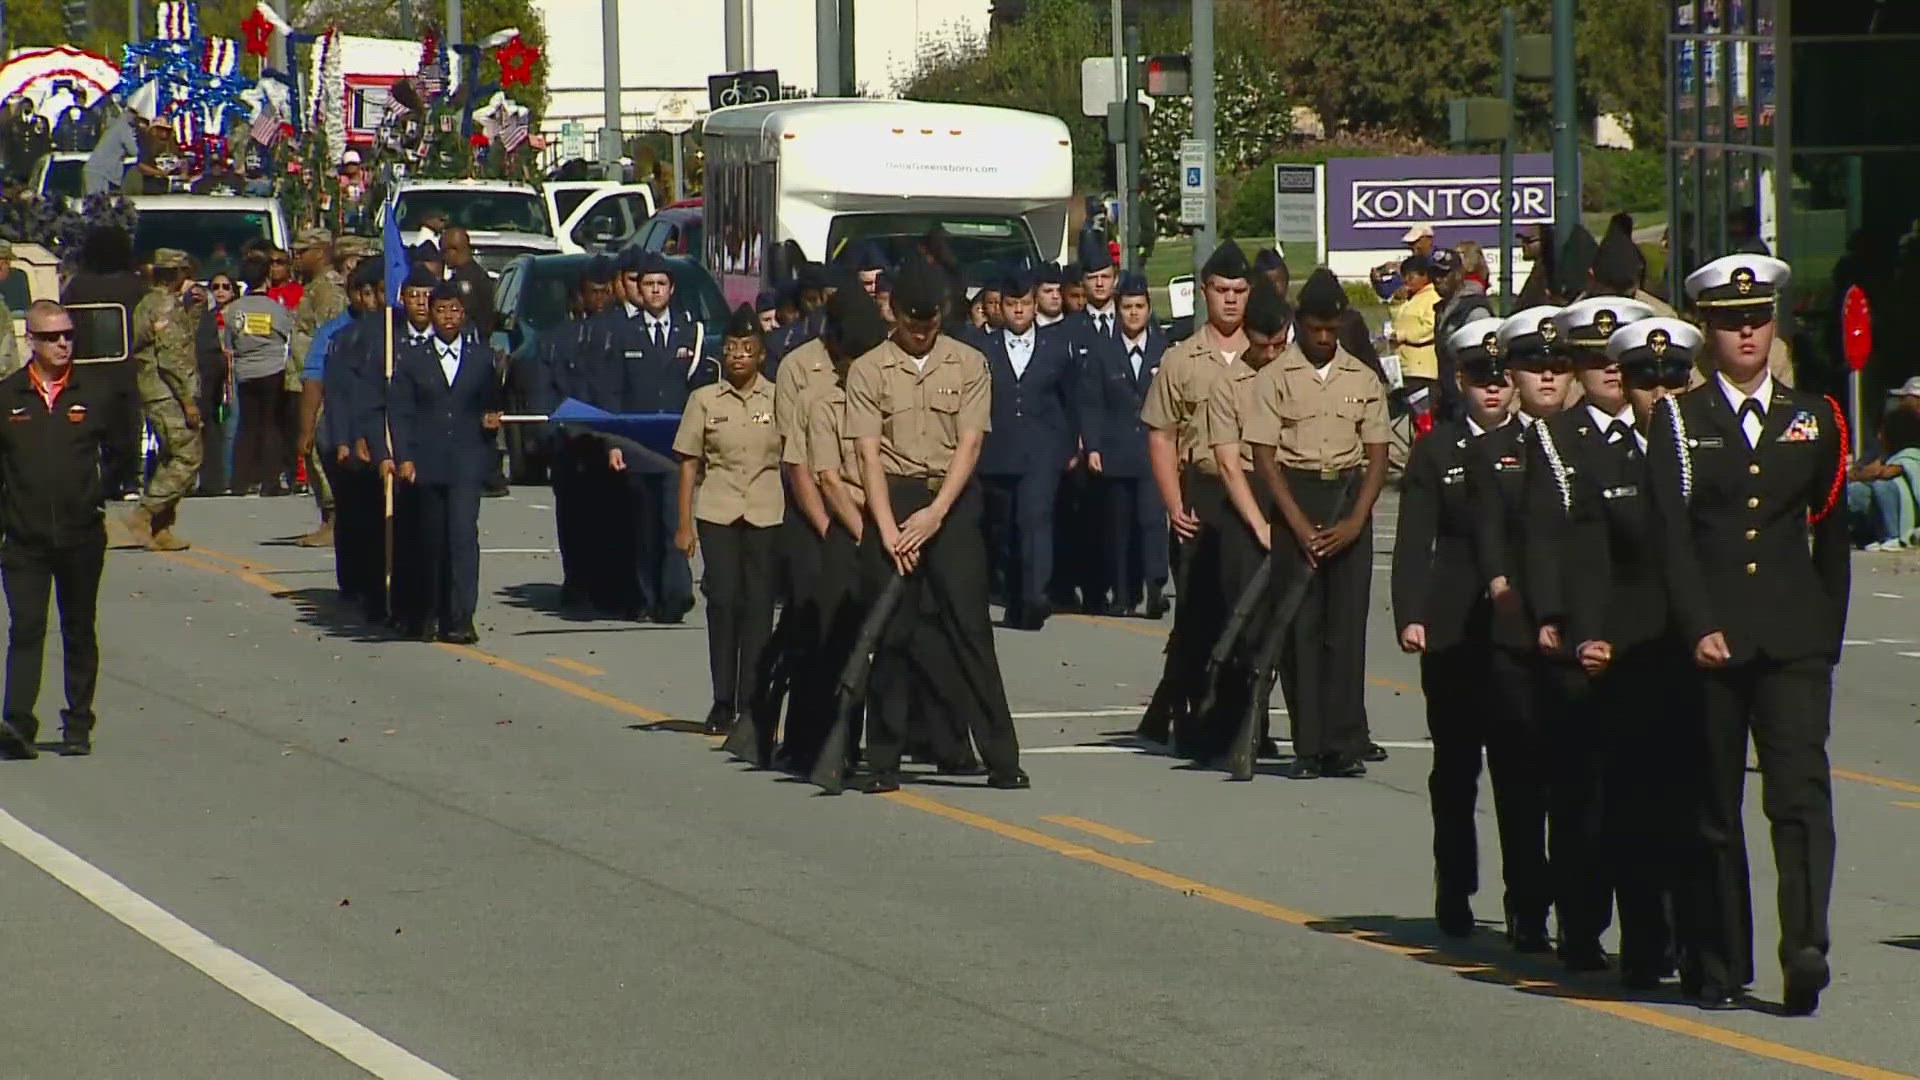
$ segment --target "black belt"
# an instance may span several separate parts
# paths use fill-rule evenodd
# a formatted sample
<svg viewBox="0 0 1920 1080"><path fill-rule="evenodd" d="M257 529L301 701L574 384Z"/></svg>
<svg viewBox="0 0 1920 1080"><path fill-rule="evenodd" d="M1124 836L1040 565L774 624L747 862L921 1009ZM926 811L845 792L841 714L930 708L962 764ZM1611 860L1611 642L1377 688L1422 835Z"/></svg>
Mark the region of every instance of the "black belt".
<svg viewBox="0 0 1920 1080"><path fill-rule="evenodd" d="M1295 478L1328 482L1337 481L1362 472L1366 466L1354 466L1343 469L1303 469L1289 466L1283 470L1291 480Z"/></svg>

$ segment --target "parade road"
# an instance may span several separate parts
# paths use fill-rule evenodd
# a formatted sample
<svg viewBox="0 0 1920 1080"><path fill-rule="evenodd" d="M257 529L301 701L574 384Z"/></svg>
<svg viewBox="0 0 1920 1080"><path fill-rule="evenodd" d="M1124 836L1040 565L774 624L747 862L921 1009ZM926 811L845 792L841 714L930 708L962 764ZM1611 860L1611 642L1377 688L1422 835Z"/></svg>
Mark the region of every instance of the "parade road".
<svg viewBox="0 0 1920 1080"><path fill-rule="evenodd" d="M1360 780L1286 781L1270 761L1250 784L1135 748L1127 736L1157 677L1166 622L1057 616L1042 633L996 632L1033 789L1009 792L922 772L894 795L823 797L810 785L733 762L696 729L710 702L701 612L675 627L560 617L550 497L527 487L485 505L478 647L392 641L364 632L334 601L330 554L290 545L314 516L306 500L200 499L182 507L187 553L112 552L99 604L103 659L95 756L0 764L0 904L7 912L0 1077L1029 1077L1900 1077L1920 1065L1920 561L1860 554L1830 742L1841 844L1832 913L1834 982L1814 1019L1779 1017L1772 870L1756 775L1747 800L1760 976L1752 1009L1711 1015L1679 1002L1677 989L1626 996L1613 975L1569 977L1549 958L1512 956L1499 938L1500 888L1490 797L1482 793L1480 933L1460 943L1434 930L1424 728L1415 664L1393 648L1385 595L1393 502L1380 517L1367 695L1373 734L1393 755ZM57 729L59 655L50 645L42 731Z"/></svg>

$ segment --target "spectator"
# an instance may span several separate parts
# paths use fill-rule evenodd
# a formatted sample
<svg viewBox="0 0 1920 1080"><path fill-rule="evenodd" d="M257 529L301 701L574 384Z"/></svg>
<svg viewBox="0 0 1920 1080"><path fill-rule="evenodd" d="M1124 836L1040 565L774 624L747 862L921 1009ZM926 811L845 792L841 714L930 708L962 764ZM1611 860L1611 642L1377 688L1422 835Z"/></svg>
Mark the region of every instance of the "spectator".
<svg viewBox="0 0 1920 1080"><path fill-rule="evenodd" d="M264 285L265 294L280 303L289 312L296 311L304 294L304 287L294 278L291 252L277 247L269 247L267 251L268 265L268 275ZM261 291L249 281L248 292Z"/></svg>
<svg viewBox="0 0 1920 1080"><path fill-rule="evenodd" d="M1398 356L1408 401L1417 416L1416 423L1423 432L1429 415L1438 403L1437 392L1439 373L1435 339L1437 308L1441 297L1432 284L1433 267L1426 257L1412 255L1403 260L1399 268L1407 298L1392 310L1390 343Z"/></svg>
<svg viewBox="0 0 1920 1080"><path fill-rule="evenodd" d="M285 371L293 327L292 313L272 297L266 286L271 273L271 258L257 251L243 259L241 277L248 293L229 302L224 309L223 345L232 356L233 373L240 409L232 483L237 494L283 495L281 479L292 444L283 431Z"/></svg>
<svg viewBox="0 0 1920 1080"><path fill-rule="evenodd" d="M1456 359L1446 344L1455 331L1477 318L1491 317L1494 313L1483 282L1468 276L1466 261L1454 251L1440 249L1432 257L1433 285L1441 303L1436 312L1434 335L1438 365L1439 391L1445 418L1464 415L1462 398L1457 377ZM1478 246L1474 245L1475 258L1479 257Z"/></svg>
<svg viewBox="0 0 1920 1080"><path fill-rule="evenodd" d="M1466 240L1455 246L1454 251L1459 259L1463 280L1475 283L1483 296L1490 288L1491 281L1489 267L1482 248L1476 241Z"/></svg>
<svg viewBox="0 0 1920 1080"><path fill-rule="evenodd" d="M128 102L127 108L109 125L89 156L83 170L84 193L88 195L110 191L119 186L124 176L126 159L140 157L142 141L139 132L151 107L141 103L140 95L135 94Z"/></svg>
<svg viewBox="0 0 1920 1080"><path fill-rule="evenodd" d="M1920 497L1920 375L1890 392L1895 405L1882 419L1878 437L1881 453L1856 464L1850 472L1846 492L1852 535L1867 551L1892 551L1920 544L1920 528L1916 528L1916 499Z"/></svg>
<svg viewBox="0 0 1920 1080"><path fill-rule="evenodd" d="M1514 311L1548 304L1554 272L1552 233L1551 225L1542 223L1522 226L1517 233L1522 256L1530 265L1529 272L1515 299Z"/></svg>
<svg viewBox="0 0 1920 1080"><path fill-rule="evenodd" d="M231 359L223 342L226 308L238 295L238 284L232 274L220 270L212 274L207 284L208 298L207 310L198 323L196 350L201 381L200 413L202 418L203 460L197 492L201 495L223 495L228 493L236 425L233 413L233 389Z"/></svg>
<svg viewBox="0 0 1920 1080"><path fill-rule="evenodd" d="M1403 236L1401 241L1409 247L1411 256L1424 260L1430 256L1434 248L1434 225L1427 223L1412 225Z"/></svg>

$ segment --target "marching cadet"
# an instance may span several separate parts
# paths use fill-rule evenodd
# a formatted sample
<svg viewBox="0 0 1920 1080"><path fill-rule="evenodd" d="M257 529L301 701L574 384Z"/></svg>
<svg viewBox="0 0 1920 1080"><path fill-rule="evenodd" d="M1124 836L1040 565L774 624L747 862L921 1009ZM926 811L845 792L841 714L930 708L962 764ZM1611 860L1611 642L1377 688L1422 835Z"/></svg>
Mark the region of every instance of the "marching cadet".
<svg viewBox="0 0 1920 1080"><path fill-rule="evenodd" d="M1056 607L1066 610L1098 611L1108 590L1102 550L1104 539L1098 528L1100 517L1095 480L1084 466L1084 450L1076 429L1070 458L1058 483L1053 511L1055 560L1047 590ZM1084 230L1078 245L1086 298L1085 309L1064 321L1065 339L1070 342L1069 387L1079 380L1082 369L1091 364L1094 350L1114 347L1120 337L1116 293L1117 271L1106 243L1094 232Z"/></svg>
<svg viewBox="0 0 1920 1080"><path fill-rule="evenodd" d="M1289 631L1282 681L1293 726L1295 759L1290 775L1299 778L1362 776L1366 758L1379 756L1368 735L1363 701L1366 621L1372 571L1372 509L1386 478L1388 432L1384 386L1372 371L1338 345L1338 333L1349 303L1337 279L1323 266L1303 283L1298 306L1299 341L1260 374L1244 437L1252 446L1255 465L1294 541L1276 545L1276 583L1311 574L1305 597Z"/></svg>
<svg viewBox="0 0 1920 1080"><path fill-rule="evenodd" d="M347 282L352 321L333 332L319 370L307 379L309 387L317 387L322 400L313 421L315 455L334 476L334 545L337 577L343 599L359 599L370 623L384 620L384 501L382 488L372 465L371 442L359 427L367 397L380 394L384 376L384 266L379 258L360 261Z"/></svg>
<svg viewBox="0 0 1920 1080"><path fill-rule="evenodd" d="M1653 315L1649 307L1627 298L1604 296L1579 300L1553 315L1555 345L1572 363L1583 392L1582 403L1535 426L1527 453L1527 580L1533 584L1534 616L1550 639L1547 678L1554 684L1556 711L1548 722L1555 870L1559 883L1560 960L1572 971L1598 971L1609 966L1599 938L1612 920L1615 893L1619 899L1622 979L1630 989L1651 989L1662 978L1672 940L1663 905L1675 866L1659 833L1673 817L1672 769L1684 743L1665 711L1671 696L1661 670L1666 605L1657 562L1650 551L1643 442L1619 367L1605 349L1615 330ZM1646 747L1665 743L1669 748L1649 761Z"/></svg>
<svg viewBox="0 0 1920 1080"><path fill-rule="evenodd" d="M1061 322L1066 318L1065 303L1063 292L1063 270L1060 264L1049 262L1039 266L1035 293L1036 325L1044 328Z"/></svg>
<svg viewBox="0 0 1920 1080"><path fill-rule="evenodd" d="M867 762L872 773L859 786L877 792L898 790L900 759L915 687L967 719L993 788L1028 788L995 651L987 602L986 558L980 525L981 495L972 475L989 422L991 393L985 362L978 352L940 334L945 294L940 276L918 262L905 270L893 296L899 322L892 339L856 360L847 375L847 430L856 440L871 530L862 546L868 572L875 581L896 573L907 577L904 594L877 647L870 683Z"/></svg>
<svg viewBox="0 0 1920 1080"><path fill-rule="evenodd" d="M1065 265L1062 270L1062 309L1065 316L1075 315L1085 310L1087 303L1087 290L1083 279L1084 273L1080 263L1074 262Z"/></svg>
<svg viewBox="0 0 1920 1080"><path fill-rule="evenodd" d="M714 700L705 724L708 733L726 733L742 712L752 709L758 668L772 628L775 543L784 510L780 479L781 436L775 425L775 387L760 375L765 350L754 312L742 304L727 325L722 344L723 381L698 388L688 398L672 445L680 464L675 548L690 560L698 547L704 551L702 590L707 599L708 645ZM771 728L760 732L760 763L770 757ZM616 472L626 469L620 447L609 450L609 466Z"/></svg>
<svg viewBox="0 0 1920 1080"><path fill-rule="evenodd" d="M431 355L433 348L432 296L443 281L430 266L415 262L400 290L401 309L394 317L392 370L387 371L385 331L362 342L368 376L378 373L381 393L371 396L362 408L361 432L376 450L382 480L397 473L398 459L394 451L399 433L392 429L392 403L403 354ZM431 639L433 609L426 575L431 564L425 561L421 490L413 483L397 482L393 489L393 526L391 583L387 600L389 625L406 637Z"/></svg>
<svg viewBox="0 0 1920 1080"><path fill-rule="evenodd" d="M1105 615L1131 616L1144 600L1146 618L1161 619L1167 610L1164 589L1168 567L1167 514L1147 461L1147 426L1140 418L1147 394L1168 347L1164 334L1152 323L1147 281L1142 274L1125 274L1117 287L1120 336L1112 345L1092 349L1080 364L1078 409L1089 472L1095 479L1096 501L1101 509L1107 560Z"/></svg>
<svg viewBox="0 0 1920 1080"><path fill-rule="evenodd" d="M146 416L160 439L159 460L144 495L125 521L135 543L157 551L180 551L190 546L171 532L180 502L191 489L204 453L200 439L199 378L194 342L199 311L188 297L190 259L185 252L163 247L155 252L151 271L152 287L130 314L130 351L138 365L137 376Z"/></svg>
<svg viewBox="0 0 1920 1080"><path fill-rule="evenodd" d="M1555 306L1538 305L1513 314L1496 327L1496 342L1519 404L1513 419L1469 443L1466 463L1478 585L1484 583L1489 603L1491 714L1487 720L1487 757L1493 780L1501 838L1506 936L1517 953L1550 952L1546 918L1557 891L1547 861L1548 763L1544 725L1557 714L1546 678L1547 663L1526 571L1526 555L1537 541L1528 526L1526 494L1527 462L1534 426L1564 409L1571 381L1572 362L1553 348ZM1573 824L1560 831L1571 837Z"/></svg>
<svg viewBox="0 0 1920 1080"><path fill-rule="evenodd" d="M1230 514L1209 435L1206 405L1217 382L1248 346L1243 324L1251 273L1242 250L1230 240L1222 243L1202 267L1201 282L1208 319L1196 334L1168 349L1150 384L1139 418L1147 428L1147 457L1152 476L1180 545L1177 570L1178 596L1163 674L1135 735L1151 742L1172 742L1175 754L1194 758L1207 755L1206 733L1218 725L1193 714L1205 697L1206 659L1226 622L1232 599L1219 595L1219 526Z"/></svg>
<svg viewBox="0 0 1920 1080"><path fill-rule="evenodd" d="M303 438L314 430L305 422L309 398L305 391L304 370L320 328L344 314L349 307L344 271L340 268L332 234L322 226L302 230L293 247L294 271L302 282L301 296L293 314L293 326L286 384L288 390L301 395L301 423L298 430L302 437L297 456L305 465L309 486L321 517L320 527L298 539L300 547L325 547L333 544L335 501L332 479L312 444Z"/></svg>
<svg viewBox="0 0 1920 1080"><path fill-rule="evenodd" d="M591 479L600 470L600 444L585 433L564 425L555 425L544 437L554 503L556 538L562 565L562 607L577 607L592 600L605 576L601 547L593 538ZM568 398L596 405L594 387L585 377L585 365L590 360L588 329L612 301L614 270L612 260L597 255L583 265L577 280L567 322L542 336L536 359L530 402L535 412L550 414Z"/></svg>
<svg viewBox="0 0 1920 1080"><path fill-rule="evenodd" d="M1035 277L1024 271L1008 276L1002 295L1002 329L988 336L984 353L991 381L991 427L986 435L978 469L986 500L989 558L1003 583L1008 628L1039 631L1049 616L1047 586L1054 574L1055 506L1058 484L1075 456L1079 427L1073 391L1074 357L1069 329L1041 330L1035 326Z"/></svg>
<svg viewBox="0 0 1920 1080"><path fill-rule="evenodd" d="M1714 929L1697 944L1697 969L1683 972L1683 983L1707 1007L1733 1007L1753 975L1750 901L1741 813L1749 732L1758 756L1777 872L1785 1010L1792 1016L1812 1013L1829 978L1827 913L1836 854L1827 751L1834 667L1840 656L1850 588L1849 545L1845 515L1832 512L1844 486L1848 452L1843 415L1833 400L1783 387L1767 370L1777 301L1788 280L1788 265L1768 256L1741 254L1716 259L1687 276L1684 290L1705 321L1704 348L1717 369L1711 383L1670 399L1656 415L1648 451L1676 620L1696 671L1707 741L1701 828L1706 847L1703 922Z"/></svg>
<svg viewBox="0 0 1920 1080"><path fill-rule="evenodd" d="M480 492L492 463L493 435L501 425L501 388L491 358L476 331L466 325L463 295L457 284L442 281L430 293L433 332L425 345L413 345L397 355L387 403L398 479L415 490L418 501L418 543L425 618L417 636L426 641L437 625L437 639L451 644L472 644L479 639L473 623L478 597Z"/></svg>

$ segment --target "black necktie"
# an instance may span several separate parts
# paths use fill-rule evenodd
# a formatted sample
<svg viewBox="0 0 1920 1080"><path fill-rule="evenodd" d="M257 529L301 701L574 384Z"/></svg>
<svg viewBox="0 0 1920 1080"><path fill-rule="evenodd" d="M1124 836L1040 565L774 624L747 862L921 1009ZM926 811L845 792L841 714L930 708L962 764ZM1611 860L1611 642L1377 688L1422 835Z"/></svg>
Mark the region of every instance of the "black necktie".
<svg viewBox="0 0 1920 1080"><path fill-rule="evenodd" d="M1765 418L1765 408L1757 399L1749 398L1742 403L1737 411L1737 417L1743 426L1746 418L1751 415L1763 425Z"/></svg>
<svg viewBox="0 0 1920 1080"><path fill-rule="evenodd" d="M1111 329L1108 315L1103 314L1097 314L1096 317L1097 328L1102 335L1111 336Z"/></svg>
<svg viewBox="0 0 1920 1080"><path fill-rule="evenodd" d="M1136 377L1139 373L1143 364L1143 351L1137 347L1133 347L1128 349L1128 354L1131 367Z"/></svg>
<svg viewBox="0 0 1920 1080"><path fill-rule="evenodd" d="M1632 430L1631 426L1623 420L1615 419L1609 424L1607 431L1609 444L1621 440L1631 440Z"/></svg>
<svg viewBox="0 0 1920 1080"><path fill-rule="evenodd" d="M661 324L657 322L649 322L649 335L651 342L656 349L660 349L664 348L664 342Z"/></svg>

